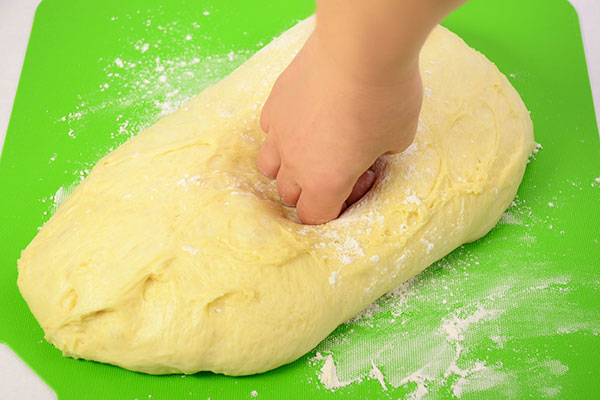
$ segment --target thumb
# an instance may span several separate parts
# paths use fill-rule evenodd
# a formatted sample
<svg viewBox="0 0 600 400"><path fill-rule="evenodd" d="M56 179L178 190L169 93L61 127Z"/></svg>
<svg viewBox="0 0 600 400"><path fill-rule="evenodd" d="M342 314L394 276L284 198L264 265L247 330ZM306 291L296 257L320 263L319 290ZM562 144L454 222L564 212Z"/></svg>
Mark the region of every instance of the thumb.
<svg viewBox="0 0 600 400"><path fill-rule="evenodd" d="M355 203L359 200L370 190L373 185L375 181L375 173L371 170L367 170L359 177L352 190L352 191L346 200L346 204L349 206Z"/></svg>

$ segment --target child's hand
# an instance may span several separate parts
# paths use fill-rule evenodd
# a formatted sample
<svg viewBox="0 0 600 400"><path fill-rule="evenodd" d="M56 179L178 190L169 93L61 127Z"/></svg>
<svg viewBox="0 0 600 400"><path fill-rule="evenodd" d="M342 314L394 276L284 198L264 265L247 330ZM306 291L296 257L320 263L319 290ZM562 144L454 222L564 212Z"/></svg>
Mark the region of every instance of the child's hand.
<svg viewBox="0 0 600 400"><path fill-rule="evenodd" d="M367 170L381 154L400 152L410 145L414 137L422 101L422 87L418 66L419 52L429 33L443 17L467 0L317 0L316 28L301 51L278 79L262 111L261 127L268 135L259 152L258 166L265 175L276 179L280 198L287 205L296 205L299 218L305 224L320 224L336 218L345 205L355 202L367 192L373 183L374 175Z"/></svg>
<svg viewBox="0 0 600 400"><path fill-rule="evenodd" d="M351 70L332 55L317 34L313 34L298 55L278 79L262 111L261 127L268 134L258 156L258 165L263 174L276 180L280 198L284 204L297 207L298 218L305 224L321 224L336 218L344 207L360 199L371 187L375 179L373 172L368 170L381 154L401 152L409 146L415 135L422 99L422 86L416 59L392 76L372 76L355 69Z"/></svg>

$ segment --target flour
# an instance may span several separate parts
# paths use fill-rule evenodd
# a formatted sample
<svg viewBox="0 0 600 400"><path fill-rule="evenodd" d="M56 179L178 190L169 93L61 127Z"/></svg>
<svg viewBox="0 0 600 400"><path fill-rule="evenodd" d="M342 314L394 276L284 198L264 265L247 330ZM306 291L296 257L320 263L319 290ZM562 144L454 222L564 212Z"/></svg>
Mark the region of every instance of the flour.
<svg viewBox="0 0 600 400"><path fill-rule="evenodd" d="M415 194L412 194L406 198L403 202L404 203L413 204L419 206L417 205L421 205L422 202L421 201Z"/></svg>
<svg viewBox="0 0 600 400"><path fill-rule="evenodd" d="M487 371L488 369L483 362L477 362L473 368L466 370L458 370L456 371L460 377L451 387L453 395L458 398L461 397L464 390L464 386L469 384L471 382L466 378L468 377L482 371Z"/></svg>
<svg viewBox="0 0 600 400"><path fill-rule="evenodd" d="M427 254L431 252L434 248L434 244L431 242L423 238L421 241L425 246L426 252Z"/></svg>
<svg viewBox="0 0 600 400"><path fill-rule="evenodd" d="M423 369L420 369L402 379L399 383L399 385L404 385L408 383L412 383L416 384L416 389L407 396L407 399L415 400L419 400L423 399L425 395L429 393L429 390L427 389L426 382L432 380L433 378L423 372Z"/></svg>
<svg viewBox="0 0 600 400"><path fill-rule="evenodd" d="M521 220L518 217L508 211L503 213L499 222L499 224L517 225L521 225L523 224Z"/></svg>
<svg viewBox="0 0 600 400"><path fill-rule="evenodd" d="M344 230L332 229L324 232L323 237L328 240L325 244L335 249L337 260L343 264L349 264L356 260L357 258L366 256L365 253L357 239L348 235ZM312 229L305 226L300 226L297 230L309 232ZM320 243L315 246L320 246Z"/></svg>
<svg viewBox="0 0 600 400"><path fill-rule="evenodd" d="M483 319L493 316L497 311L487 311L478 306L478 309L472 314L463 319L455 315L449 319L443 321L442 328L445 332L448 341L455 342L460 342L464 340L464 332L468 329L471 324L480 322Z"/></svg>
<svg viewBox="0 0 600 400"><path fill-rule="evenodd" d="M81 181L77 181L70 184L62 186L58 188L54 195L50 196L51 204L51 214L53 214L57 211L59 207L64 201L75 189L80 182ZM42 202L46 202L45 198Z"/></svg>
<svg viewBox="0 0 600 400"><path fill-rule="evenodd" d="M188 246L182 246L182 250L192 255L197 255L200 251L201 250Z"/></svg>
<svg viewBox="0 0 600 400"><path fill-rule="evenodd" d="M60 205L68 196L65 189L61 186L56 192L54 196L53 195L54 205L54 209L57 210Z"/></svg>
<svg viewBox="0 0 600 400"><path fill-rule="evenodd" d="M371 360L372 368L374 368L370 371L369 376L371 378L378 380L381 385L383 390L387 392L387 386L386 386L384 377L381 371L376 365L373 360Z"/></svg>
<svg viewBox="0 0 600 400"><path fill-rule="evenodd" d="M103 142L112 144L92 149L94 154L87 162L66 160L64 191L39 200L49 206L42 214L52 215L62 201L90 171L99 159L162 117L175 111L203 89L215 83L253 54L252 50L225 49L215 54L207 54L199 45L206 39L197 34L203 28L197 21L186 27L177 20L162 24L152 23L152 10L145 10L149 18L140 22L143 26L138 32L157 30L163 32L163 37L153 42L142 36L125 43L122 49L115 48L114 52L98 60L104 71L104 78L97 83L97 90L79 94L75 109L65 110L63 114L53 118L55 124L64 126L64 134L75 141L90 135L108 135ZM89 127L89 120L100 113L114 118L112 128L106 131L95 131ZM111 17L116 29L130 30L131 22L121 24L119 17ZM55 162L61 155L53 152L49 157L49 163ZM127 49L138 50L133 53ZM209 10L203 15L210 15ZM124 18L131 20L131 15ZM188 183L198 184L193 180ZM160 16L160 10L155 12Z"/></svg>
<svg viewBox="0 0 600 400"><path fill-rule="evenodd" d="M221 52L207 55L205 50L199 46L205 38L195 32L201 32L202 25L195 21L190 25L182 24L183 18L160 24L153 23L153 11L147 10L139 13L147 13L148 17L137 31L150 33L157 30L164 34L157 40L155 34L147 36L153 40L141 36L123 44L123 49L115 48L115 54L108 54L98 60L100 64L104 64L105 77L97 85L98 91L83 93L77 96L81 101L75 106L75 110L67 110L63 116L55 118L55 123L66 125L64 133L75 140L84 135L97 135L105 132L93 132L87 124L89 117L101 113L116 115L112 129L106 132L110 146L96 149L96 155L85 168L89 169L103 156L162 117L178 109L202 89L215 83L255 52L251 50L225 49ZM121 23L118 17L111 18L116 30L121 29L128 32L131 27L131 16L124 16L128 23ZM160 15L161 11L156 9L155 14ZM204 15L210 15L210 11L206 10ZM133 53L127 49L138 50Z"/></svg>
<svg viewBox="0 0 600 400"><path fill-rule="evenodd" d="M324 360L324 362L319 375L319 380L326 388L334 390L339 388L344 387L352 383L352 381L340 381L337 375L336 371L336 367L333 359L331 355L324 357L318 352L315 359L320 359Z"/></svg>
<svg viewBox="0 0 600 400"><path fill-rule="evenodd" d="M317 356L309 358L309 365L314 365L321 386L331 390L342 390L351 385L361 385L365 380L374 379L380 383L382 396L396 399L395 389L407 394L405 398L418 399L443 396L448 392L457 399L469 394L490 397L513 398L534 388L540 397L559 396L563 388L555 383L555 378L569 373L569 366L555 356L556 352L549 348L530 347L528 339L557 335L586 334L600 335L600 311L591 309L572 312L565 305L569 294L575 284L600 293L600 283L585 281L572 282L576 278L565 275L547 275L548 265L553 261L545 258L534 248L536 227L549 223L561 223L549 217L537 217L525 200L517 197L510 208L505 212L497 229L504 229L514 243L503 252L491 255L469 250L470 246L463 246L422 273L381 298L341 326L315 349ZM526 275L515 277L503 275L504 263L510 263L528 271ZM507 348L521 355L516 362L513 356L509 368L500 361ZM480 358L486 348L491 358ZM499 234L494 240L500 243L503 239Z"/></svg>
<svg viewBox="0 0 600 400"><path fill-rule="evenodd" d="M339 274L339 271L332 271L332 272L328 279L329 283L331 286L335 286L336 282L336 279Z"/></svg>

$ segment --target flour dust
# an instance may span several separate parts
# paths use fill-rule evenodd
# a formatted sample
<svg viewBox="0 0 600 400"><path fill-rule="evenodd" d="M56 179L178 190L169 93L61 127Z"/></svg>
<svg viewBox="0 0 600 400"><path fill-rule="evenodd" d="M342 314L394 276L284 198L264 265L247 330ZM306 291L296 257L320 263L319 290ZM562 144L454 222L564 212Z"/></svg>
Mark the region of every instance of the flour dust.
<svg viewBox="0 0 600 400"><path fill-rule="evenodd" d="M226 48L210 53L201 45L211 38L204 33L202 18L210 18L212 13L208 9L194 21L186 14L172 20L166 20L162 8L153 10L139 10L136 15L115 16L110 19L115 29L123 31L124 40L116 46L114 52L97 59L103 73L94 91L78 93L75 108L65 110L53 118L55 124L64 135L77 142L89 135L104 138L93 141L106 143L93 149L93 155L75 160L54 152L48 156L48 164L60 162L66 165L64 184L55 193L39 200L47 206L44 212L45 220L57 209L56 198L60 204L62 194L72 191L89 173L98 160L135 135L147 128L162 117L176 110L205 88L215 83L241 64L254 53L253 49ZM110 126L107 130L92 129L99 117L103 126ZM140 32L137 37L132 37L130 31ZM265 44L260 42L256 44L256 51ZM131 28L136 20L139 26Z"/></svg>
<svg viewBox="0 0 600 400"><path fill-rule="evenodd" d="M558 358L552 344L573 335L598 335L600 331L600 310L590 308L574 310L566 306L576 290L590 290L600 294L600 285L576 275L547 274L554 261L535 250L536 231L545 226L560 223L547 216L538 217L524 200L517 198L494 230L502 230L501 234L491 235L472 245L463 246L422 273L381 298L358 315L339 327L308 356L308 366L314 369L319 387L324 390L348 392L367 381L378 381L382 398L444 398L477 398L481 396L504 398L516 398L533 390L540 398L560 395L562 388L556 378L568 374L569 368L565 361ZM540 339L551 344L540 348L530 344ZM515 269L527 269L527 274L514 274Z"/></svg>

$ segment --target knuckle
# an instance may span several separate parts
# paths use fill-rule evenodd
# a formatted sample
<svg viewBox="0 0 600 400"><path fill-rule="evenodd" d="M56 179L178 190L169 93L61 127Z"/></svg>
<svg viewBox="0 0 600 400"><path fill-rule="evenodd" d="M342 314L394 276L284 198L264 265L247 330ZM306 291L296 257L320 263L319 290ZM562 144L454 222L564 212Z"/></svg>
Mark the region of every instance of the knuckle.
<svg viewBox="0 0 600 400"><path fill-rule="evenodd" d="M282 162L288 170L293 171L303 170L303 164L301 154L294 148L290 146L282 145L280 153Z"/></svg>
<svg viewBox="0 0 600 400"><path fill-rule="evenodd" d="M324 194L336 195L335 194L347 191L353 184L347 175L343 174L328 172L324 172L306 182L310 191L321 192Z"/></svg>

